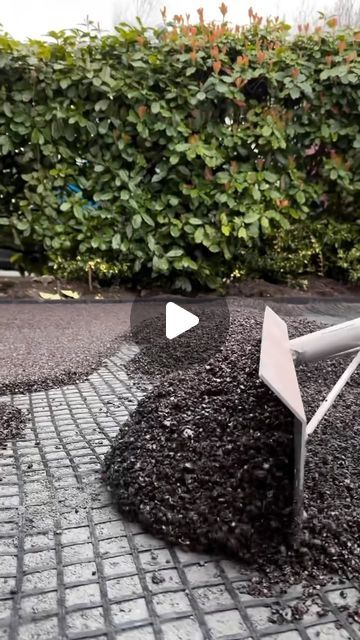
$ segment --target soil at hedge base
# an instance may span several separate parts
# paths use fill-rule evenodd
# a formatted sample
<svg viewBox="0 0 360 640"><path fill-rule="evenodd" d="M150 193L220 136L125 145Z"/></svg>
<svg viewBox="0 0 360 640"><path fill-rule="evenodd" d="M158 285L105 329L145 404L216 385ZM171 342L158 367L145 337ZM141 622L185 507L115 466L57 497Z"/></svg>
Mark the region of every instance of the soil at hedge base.
<svg viewBox="0 0 360 640"><path fill-rule="evenodd" d="M121 511L126 515L143 523L149 531L171 542L199 550L227 552L259 571L261 576L253 585L254 592L262 595L302 580L323 584L330 573L358 580L360 568L360 431L359 374L355 374L321 425L308 440L305 480L305 521L295 547L292 535L293 455L292 418L288 411L258 378L262 316L240 314L232 318L227 344L219 354L203 366L163 377L142 401L119 433L105 459L104 476ZM344 369L348 360L344 358L297 367L306 411L309 419ZM288 318L289 332L293 337L318 329L320 325L303 320ZM195 350L197 332L193 332Z"/></svg>

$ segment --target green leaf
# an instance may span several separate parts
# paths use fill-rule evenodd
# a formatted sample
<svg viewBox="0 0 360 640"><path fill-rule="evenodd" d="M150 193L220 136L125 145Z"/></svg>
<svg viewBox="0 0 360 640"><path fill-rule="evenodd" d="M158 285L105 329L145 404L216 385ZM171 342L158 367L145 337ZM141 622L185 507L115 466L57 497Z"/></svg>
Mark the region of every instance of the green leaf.
<svg viewBox="0 0 360 640"><path fill-rule="evenodd" d="M110 100L108 99L102 99L95 103L95 111L105 111L108 107L110 103Z"/></svg>
<svg viewBox="0 0 360 640"><path fill-rule="evenodd" d="M268 171L264 171L264 177L268 182L273 183L277 182L279 180L279 176Z"/></svg>
<svg viewBox="0 0 360 640"><path fill-rule="evenodd" d="M142 219L140 214L135 214L132 218L132 225L134 229L138 229L141 227Z"/></svg>
<svg viewBox="0 0 360 640"><path fill-rule="evenodd" d="M259 214L254 212L250 212L244 215L244 221L246 224L250 224L258 220L259 216Z"/></svg>
<svg viewBox="0 0 360 640"><path fill-rule="evenodd" d="M181 256L184 254L184 250L180 248L175 248L166 253L166 257L169 258L176 258Z"/></svg>
<svg viewBox="0 0 360 640"><path fill-rule="evenodd" d="M204 237L204 228L202 227L197 227L196 231L195 229L194 239L196 243L200 243L203 241Z"/></svg>
<svg viewBox="0 0 360 640"><path fill-rule="evenodd" d="M151 105L151 112L154 114L158 114L160 111L161 106L159 102L153 102Z"/></svg>
<svg viewBox="0 0 360 640"><path fill-rule="evenodd" d="M260 201L261 199L261 193L259 189L258 185L255 185L252 189L252 195L255 201Z"/></svg>
<svg viewBox="0 0 360 640"><path fill-rule="evenodd" d="M272 134L272 129L267 125L265 125L261 130L261 132L262 136L266 137L270 137Z"/></svg>
<svg viewBox="0 0 360 640"><path fill-rule="evenodd" d="M299 88L295 86L292 86L290 90L290 95L293 100L295 100L300 97L301 94Z"/></svg>
<svg viewBox="0 0 360 640"><path fill-rule="evenodd" d="M189 219L189 223L192 225L203 225L203 220L200 219L195 217L192 217Z"/></svg>
<svg viewBox="0 0 360 640"><path fill-rule="evenodd" d="M112 248L115 250L120 248L121 246L121 237L119 233L116 233L112 238Z"/></svg>
<svg viewBox="0 0 360 640"><path fill-rule="evenodd" d="M154 227L155 226L155 222L154 221L150 216L150 215L145 212L142 212L141 215L142 219L150 226Z"/></svg>
<svg viewBox="0 0 360 640"><path fill-rule="evenodd" d="M63 202L60 207L60 210L65 212L70 210L72 207L72 203L67 201L65 202Z"/></svg>
<svg viewBox="0 0 360 640"><path fill-rule="evenodd" d="M237 233L238 237L241 238L247 239L248 235L246 230L245 227L240 227Z"/></svg>
<svg viewBox="0 0 360 640"><path fill-rule="evenodd" d="M6 116L7 116L10 118L13 116L12 109L11 105L7 102L4 102L3 106L3 110Z"/></svg>
<svg viewBox="0 0 360 640"><path fill-rule="evenodd" d="M303 204L305 203L306 199L304 193L302 191L298 191L295 196L298 203L302 205Z"/></svg>

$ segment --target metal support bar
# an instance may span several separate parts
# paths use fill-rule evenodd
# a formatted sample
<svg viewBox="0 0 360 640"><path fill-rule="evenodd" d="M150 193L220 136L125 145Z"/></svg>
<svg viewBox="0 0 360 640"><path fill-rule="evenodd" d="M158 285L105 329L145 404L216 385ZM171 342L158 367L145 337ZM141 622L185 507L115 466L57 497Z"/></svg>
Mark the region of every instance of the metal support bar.
<svg viewBox="0 0 360 640"><path fill-rule="evenodd" d="M347 382L360 364L360 350L351 362L325 399L307 425L306 430L306 437L311 435L325 415L336 399Z"/></svg>
<svg viewBox="0 0 360 640"><path fill-rule="evenodd" d="M295 339L290 340L290 347L297 362L306 362L317 361L341 354L343 355L348 352L354 352L360 350L360 318L335 325Z"/></svg>

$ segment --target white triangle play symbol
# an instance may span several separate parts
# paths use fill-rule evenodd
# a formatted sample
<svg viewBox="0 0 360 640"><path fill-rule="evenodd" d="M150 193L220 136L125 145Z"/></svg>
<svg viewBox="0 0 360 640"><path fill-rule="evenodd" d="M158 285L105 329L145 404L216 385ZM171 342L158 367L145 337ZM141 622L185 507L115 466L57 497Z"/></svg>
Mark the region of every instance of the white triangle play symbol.
<svg viewBox="0 0 360 640"><path fill-rule="evenodd" d="M176 304L171 302L166 304L166 337L171 340L192 328L199 323L199 318L195 315Z"/></svg>

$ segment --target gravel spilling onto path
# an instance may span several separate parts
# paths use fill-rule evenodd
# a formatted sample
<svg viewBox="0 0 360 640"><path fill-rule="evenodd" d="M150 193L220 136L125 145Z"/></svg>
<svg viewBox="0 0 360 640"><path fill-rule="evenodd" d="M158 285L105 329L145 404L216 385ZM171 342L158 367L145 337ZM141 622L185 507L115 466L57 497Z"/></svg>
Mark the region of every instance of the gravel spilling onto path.
<svg viewBox="0 0 360 640"><path fill-rule="evenodd" d="M11 439L19 436L24 428L26 423L26 419L24 413L20 409L7 404L8 403L0 403L0 448L5 447L7 442Z"/></svg>
<svg viewBox="0 0 360 640"><path fill-rule="evenodd" d="M10 304L0 304L0 394L47 389L56 386L68 384L85 378L100 365L101 361L115 352L121 340L121 334L128 331L131 303L113 304L56 304L50 305L38 303L32 304Z"/></svg>
<svg viewBox="0 0 360 640"><path fill-rule="evenodd" d="M306 471L305 508L307 514L299 544L295 549L289 539L292 486L292 455L291 424L287 411L257 378L262 317L243 313L233 316L228 342L225 349L205 366L165 377L140 404L127 423L122 427L105 461L104 475L122 512L145 523L150 531L173 542L198 549L225 550L262 571L264 576L253 589L265 595L277 584L287 584L306 579L322 583L332 572L355 580L360 574L360 407L355 402L360 376L356 374L318 430L309 440ZM345 367L344 359L299 367L299 377L309 418ZM297 335L317 329L319 325L291 318L288 322L292 334Z"/></svg>

